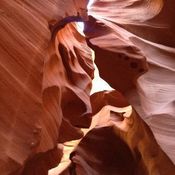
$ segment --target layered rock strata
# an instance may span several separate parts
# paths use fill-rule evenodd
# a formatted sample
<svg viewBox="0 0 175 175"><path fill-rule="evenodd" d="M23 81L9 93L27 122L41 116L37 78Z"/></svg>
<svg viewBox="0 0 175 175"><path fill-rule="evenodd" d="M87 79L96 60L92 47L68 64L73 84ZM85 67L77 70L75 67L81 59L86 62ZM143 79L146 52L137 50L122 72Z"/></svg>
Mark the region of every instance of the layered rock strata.
<svg viewBox="0 0 175 175"><path fill-rule="evenodd" d="M174 7L175 1L152 0L148 1L140 0L130 0L122 1L112 0L108 1L102 0L95 0L87 13L87 0L76 0L62 1L58 0L48 1L31 1L21 0L11 1L1 0L0 5L0 58L0 137L1 148L0 161L0 171L2 175L14 175L18 174L29 175L47 175L49 169L63 163L64 154L67 154L66 160L68 162L61 171L59 169L59 174L114 174L118 173L125 174L173 175L175 172L173 162L175 158L174 147L175 143L174 136L175 132L174 117L175 81L174 58L175 54L174 43ZM94 75L94 69L91 48L95 53L95 62L99 69L100 75L116 90L96 93L90 97L90 92ZM84 21L86 38L77 31L75 21ZM124 99L118 91L122 92L130 103ZM70 142L71 148L69 152L65 152ZM135 109L130 106L129 103L135 107ZM153 134L149 127L152 128Z"/></svg>

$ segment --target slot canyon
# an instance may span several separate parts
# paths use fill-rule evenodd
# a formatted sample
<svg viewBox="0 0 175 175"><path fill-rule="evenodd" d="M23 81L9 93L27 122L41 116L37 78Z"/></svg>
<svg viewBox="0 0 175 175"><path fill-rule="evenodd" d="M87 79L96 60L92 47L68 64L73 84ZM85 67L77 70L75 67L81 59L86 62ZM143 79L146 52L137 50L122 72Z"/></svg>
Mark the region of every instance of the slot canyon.
<svg viewBox="0 0 175 175"><path fill-rule="evenodd" d="M175 0L36 0L0 0L0 175L175 175Z"/></svg>

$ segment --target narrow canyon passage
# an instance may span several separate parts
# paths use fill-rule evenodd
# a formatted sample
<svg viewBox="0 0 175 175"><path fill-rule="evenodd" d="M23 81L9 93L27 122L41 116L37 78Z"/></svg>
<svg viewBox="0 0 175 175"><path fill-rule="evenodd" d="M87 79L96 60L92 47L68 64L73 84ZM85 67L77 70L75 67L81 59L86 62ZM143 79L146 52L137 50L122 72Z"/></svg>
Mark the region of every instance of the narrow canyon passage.
<svg viewBox="0 0 175 175"><path fill-rule="evenodd" d="M1 0L0 5L0 115L0 151L0 174L5 175L107 175L114 175L118 174L125 175L175 175L175 170L175 59L175 27L174 18L175 0L92 0L52 0L36 1L19 0L11 1Z"/></svg>

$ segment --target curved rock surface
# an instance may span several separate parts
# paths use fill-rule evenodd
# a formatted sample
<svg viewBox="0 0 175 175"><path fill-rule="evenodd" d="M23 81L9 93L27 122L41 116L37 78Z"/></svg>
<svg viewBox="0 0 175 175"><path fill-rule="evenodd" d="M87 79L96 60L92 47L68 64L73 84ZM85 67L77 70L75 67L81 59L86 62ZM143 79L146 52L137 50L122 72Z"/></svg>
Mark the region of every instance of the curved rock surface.
<svg viewBox="0 0 175 175"><path fill-rule="evenodd" d="M174 22L175 14L173 10L175 7L175 1L173 0L169 1L157 0L146 1L138 0L114 1L112 0L108 2L96 0L92 5L88 13L97 19L90 18L90 22L86 23L85 31L87 34L89 46L95 50L96 60L95 60L100 72L100 74L112 87L125 93L125 95L129 101L136 109L142 118L151 126L158 141L162 148L166 151L173 161L175 161L174 152L172 147L174 147L175 117L175 68L175 63L174 59L175 55L175 40L174 31L175 33ZM155 127L160 128L156 122L154 122L154 126L150 124L150 121L159 121L161 120L164 124L162 130L155 129ZM170 133L168 128L172 128ZM166 139L171 140L169 143Z"/></svg>
<svg viewBox="0 0 175 175"><path fill-rule="evenodd" d="M99 174L110 175L118 173L125 174L173 175L175 171L174 163L175 159L175 102L175 60L174 12L175 0L153 0L127 0L123 1L117 0L95 0L87 12L87 0L54 0L36 1L19 0L11 1L1 0L0 5L0 111L1 118L0 123L0 141L1 145L0 164L0 171L2 175L48 175L48 170L58 165L58 171L50 171L50 175L65 174L94 175ZM92 49L95 53L95 61L101 76L116 90L100 92L90 95L94 73ZM85 37L78 32L75 22L85 21ZM118 91L123 92L124 97Z"/></svg>
<svg viewBox="0 0 175 175"><path fill-rule="evenodd" d="M41 2L39 1L6 1L4 0L0 2L1 15L0 22L0 31L1 35L0 48L1 57L0 64L1 65L0 74L1 79L0 84L0 107L1 119L0 123L1 145L1 150L0 167L2 175L23 173L21 174L47 174L48 169L55 166L55 158L57 163L61 157L62 151L56 147L57 143L82 137L82 132L76 127L87 127L90 123L89 113L91 113L91 109L89 96L91 85L91 78L93 74L93 68L90 49L88 48L84 38L75 30L75 26L70 24L58 32L58 36L56 40L51 40L51 33L49 29L50 22L63 20L67 16L74 16L84 14L81 10L86 9L87 1L67 1L63 2L58 0ZM28 159L32 165L26 163ZM71 40L76 42L74 46ZM25 164L27 166L22 170ZM60 134L64 133L64 137Z"/></svg>
<svg viewBox="0 0 175 175"><path fill-rule="evenodd" d="M68 168L61 173L61 175L78 174L92 174L96 175L101 174L106 175L110 174L135 175L145 174L143 175L152 174L160 174L164 175L169 174L174 174L175 169L174 165L171 161L161 149L157 143L151 131L148 126L139 116L136 112L127 102L121 94L115 91L105 91L96 93L91 96L91 100L92 106L97 106L93 108L93 114L94 114L91 125L90 130L86 135L80 142L75 150L70 154L70 158L72 162Z"/></svg>

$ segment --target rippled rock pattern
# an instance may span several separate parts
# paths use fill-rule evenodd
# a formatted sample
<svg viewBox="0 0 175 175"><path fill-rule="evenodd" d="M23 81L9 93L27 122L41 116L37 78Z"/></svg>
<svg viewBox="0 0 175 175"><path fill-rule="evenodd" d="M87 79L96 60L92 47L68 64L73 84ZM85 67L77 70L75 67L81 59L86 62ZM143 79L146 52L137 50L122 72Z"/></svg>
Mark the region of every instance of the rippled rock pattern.
<svg viewBox="0 0 175 175"><path fill-rule="evenodd" d="M33 1L23 0L0 0L0 117L0 171L2 175L54 175L58 174L99 175L127 174L150 175L175 175L175 169L175 123L175 27L174 18L175 0L122 0L95 0L91 7L87 10L88 0L46 0L42 1L38 0ZM90 95L94 73L94 67L92 57L92 49L95 54L95 62L103 79L107 81L114 90L98 92ZM76 22L85 21L85 37L78 32ZM57 168L49 170L57 166Z"/></svg>

